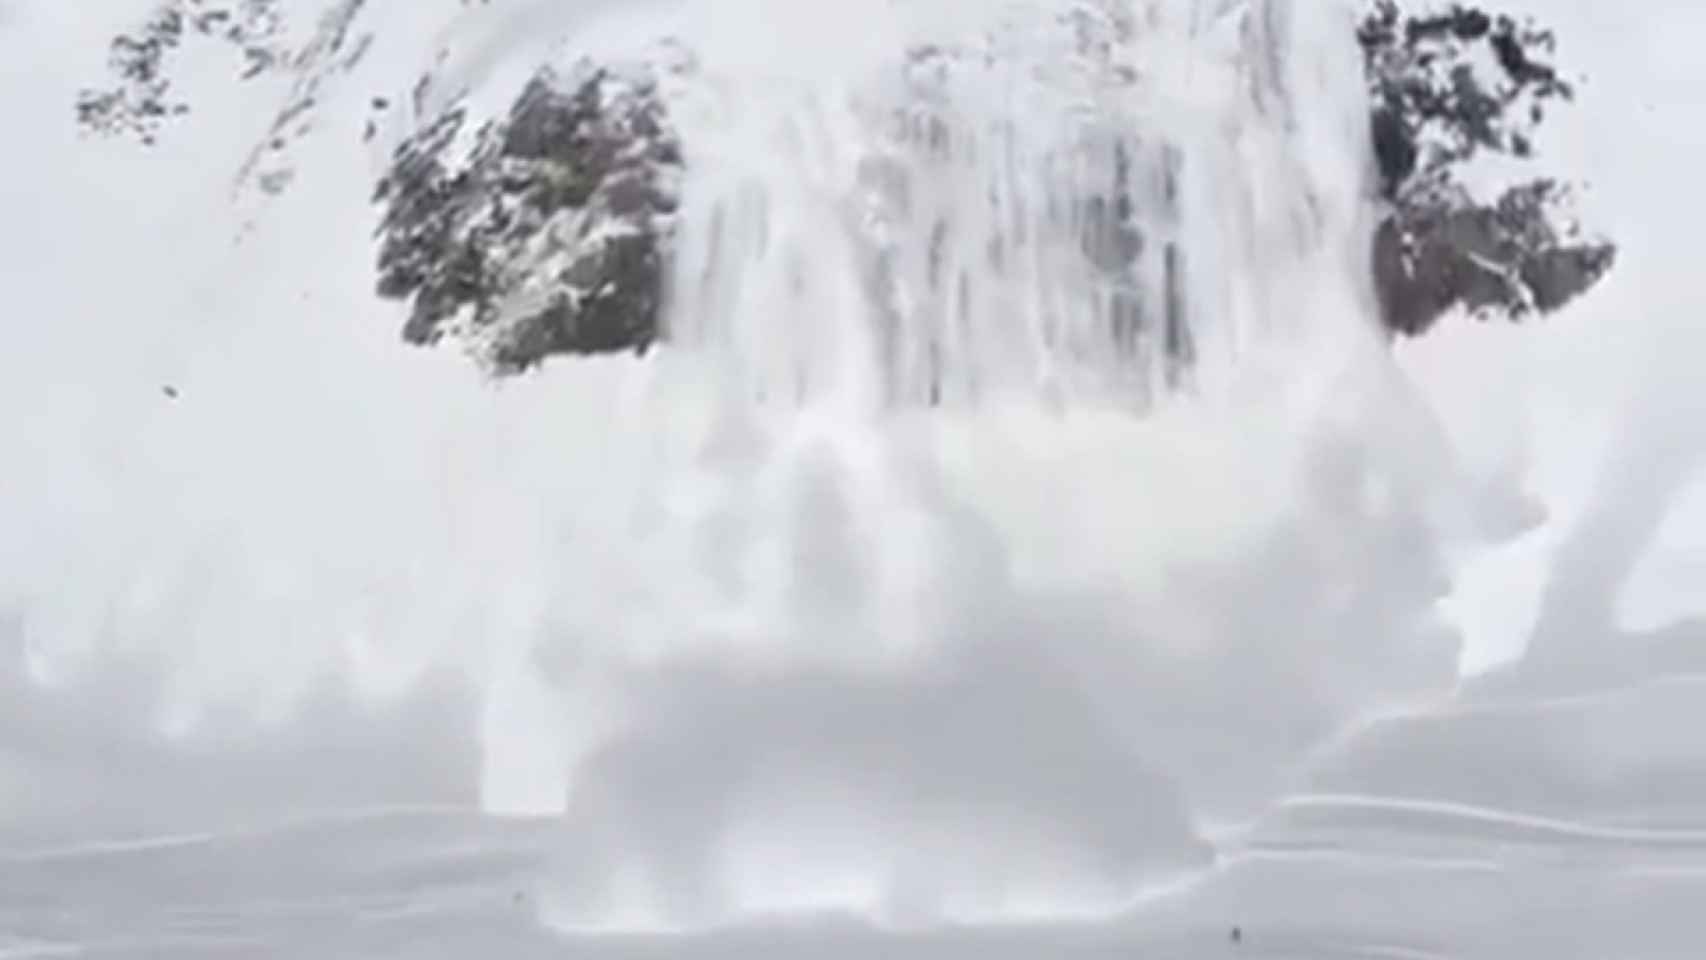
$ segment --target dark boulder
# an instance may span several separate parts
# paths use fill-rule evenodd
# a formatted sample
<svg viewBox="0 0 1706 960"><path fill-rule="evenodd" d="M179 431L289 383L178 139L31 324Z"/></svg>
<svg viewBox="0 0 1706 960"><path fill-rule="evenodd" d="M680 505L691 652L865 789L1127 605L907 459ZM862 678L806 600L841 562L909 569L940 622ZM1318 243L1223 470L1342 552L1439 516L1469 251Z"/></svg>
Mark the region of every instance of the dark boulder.
<svg viewBox="0 0 1706 960"><path fill-rule="evenodd" d="M551 355L644 350L659 336L662 291L681 157L679 145L667 125L650 65L618 70L583 62L565 77L547 69L530 81L506 117L468 133L464 109L455 108L400 146L374 197L381 206L378 292L412 304L403 336L411 343L432 344L451 336L464 340L499 373L527 369Z"/></svg>

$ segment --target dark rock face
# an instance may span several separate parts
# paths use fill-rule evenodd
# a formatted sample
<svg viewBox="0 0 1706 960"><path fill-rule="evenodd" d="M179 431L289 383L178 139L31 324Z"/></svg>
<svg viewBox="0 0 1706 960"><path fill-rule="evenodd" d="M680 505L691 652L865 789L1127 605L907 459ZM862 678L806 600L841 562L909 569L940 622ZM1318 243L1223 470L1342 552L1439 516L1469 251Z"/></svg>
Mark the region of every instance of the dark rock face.
<svg viewBox="0 0 1706 960"><path fill-rule="evenodd" d="M1372 102L1371 135L1387 214L1377 228L1371 263L1384 324L1398 334L1422 334L1447 312L1460 307L1477 316L1523 317L1557 310L1596 284L1614 264L1616 250L1612 243L1585 235L1571 213L1572 188L1546 176L1509 186L1492 199L1477 199L1465 183L1468 164L1487 153L1532 164L1537 131L1549 108L1572 99L1575 91L1545 59L1555 46L1551 32L1461 5L1428 15L1404 15L1393 0L1377 0L1359 28Z"/></svg>
<svg viewBox="0 0 1706 960"><path fill-rule="evenodd" d="M1544 179L1508 189L1491 205L1467 202L1456 196L1432 197L1403 206L1381 223L1374 239L1373 269L1384 321L1394 332L1413 335L1424 332L1445 313L1458 305L1477 316L1503 315L1513 319L1556 311L1594 285L1614 265L1616 250L1608 243L1581 239L1573 224L1559 228L1567 195L1555 181Z"/></svg>
<svg viewBox="0 0 1706 960"><path fill-rule="evenodd" d="M374 197L384 210L379 232L379 294L412 304L404 336L411 343L432 344L450 336L465 340L497 372L523 371L553 354L581 354L646 349L659 335L662 291L681 156L648 67L620 72L583 62L566 78L546 70L529 83L507 116L465 136L466 112L458 107L400 146Z"/></svg>

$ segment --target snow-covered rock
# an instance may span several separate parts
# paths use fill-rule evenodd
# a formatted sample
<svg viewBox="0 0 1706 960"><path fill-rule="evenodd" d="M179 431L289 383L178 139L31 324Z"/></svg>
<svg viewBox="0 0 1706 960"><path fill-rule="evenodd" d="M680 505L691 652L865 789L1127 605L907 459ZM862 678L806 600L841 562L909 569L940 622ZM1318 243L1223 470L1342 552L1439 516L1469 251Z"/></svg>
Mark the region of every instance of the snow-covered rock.
<svg viewBox="0 0 1706 960"><path fill-rule="evenodd" d="M1555 311L1593 286L1612 267L1617 249L1610 241L1585 232L1573 214L1574 186L1555 178L1537 158L1537 141L1547 110L1573 99L1574 89L1546 59L1556 42L1543 28L1456 4L1441 11L1406 14L1394 0L1379 0L1362 22L1358 37L1364 51L1373 106L1371 129L1386 213L1375 232L1373 272L1385 324L1397 333L1420 334L1454 307L1480 316L1501 315L1515 319ZM1478 162L1495 155L1509 168L1501 178L1484 175Z"/></svg>
<svg viewBox="0 0 1706 960"><path fill-rule="evenodd" d="M662 281L682 155L648 64L623 70L581 61L565 76L546 68L527 85L506 117L467 131L476 120L458 105L402 144L375 195L382 207L379 293L410 300L413 309L403 336L412 343L435 343L448 336L468 341L480 356L502 372L523 369L550 355L645 349L658 336Z"/></svg>

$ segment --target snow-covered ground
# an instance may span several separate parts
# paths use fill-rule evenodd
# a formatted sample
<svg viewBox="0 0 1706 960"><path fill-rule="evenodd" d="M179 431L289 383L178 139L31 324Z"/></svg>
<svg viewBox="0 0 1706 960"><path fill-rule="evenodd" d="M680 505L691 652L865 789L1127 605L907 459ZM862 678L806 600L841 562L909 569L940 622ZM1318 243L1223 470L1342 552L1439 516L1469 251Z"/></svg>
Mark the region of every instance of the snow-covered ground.
<svg viewBox="0 0 1706 960"><path fill-rule="evenodd" d="M290 147L291 187L276 197L238 175L302 80L286 74L232 87L228 63L203 50L184 63L195 108L150 148L77 137L69 104L145 3L0 0L0 290L0 956L1104 956L1316 958L1697 958L1696 905L1706 901L1706 465L1706 340L1696 258L1706 92L1692 75L1706 13L1686 0L1528 0L1589 80L1542 147L1592 184L1590 213L1623 247L1604 286L1558 317L1519 328L1454 324L1399 350L1397 365L1292 290L1286 329L1350 332L1307 359L1351 370L1313 378L1286 370L1144 418L1026 403L884 419L833 405L788 415L729 412L700 357L603 358L493 387L453 352L404 349L399 309L373 299L370 191L381 156L360 137L373 95L400 98L441 43L477 90L521 79L560 33L610 4L372 2L368 57L319 81L314 126ZM898 42L908 18L746 0L698 30L729 63L743 50L783 79L833 75ZM1344 168L1330 155L1249 177L1274 189ZM1333 93L1332 58L1298 41L1292 65ZM662 1L624 14L693 18ZM808 54L835 37L853 38L827 63ZM965 5L914 7L924 23Z"/></svg>

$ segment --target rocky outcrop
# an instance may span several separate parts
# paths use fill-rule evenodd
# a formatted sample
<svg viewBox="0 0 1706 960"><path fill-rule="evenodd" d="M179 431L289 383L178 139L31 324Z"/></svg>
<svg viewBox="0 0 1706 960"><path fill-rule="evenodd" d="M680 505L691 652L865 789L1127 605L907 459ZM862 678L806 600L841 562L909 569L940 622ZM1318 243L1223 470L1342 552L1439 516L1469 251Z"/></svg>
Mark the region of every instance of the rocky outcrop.
<svg viewBox="0 0 1706 960"><path fill-rule="evenodd" d="M564 76L548 69L529 83L505 118L469 132L465 109L455 108L400 146L374 197L384 210L379 232L379 293L412 304L403 337L414 344L433 344L451 336L464 340L496 371L511 372L531 367L550 355L644 350L658 337L663 283L681 156L648 65L619 69L584 62Z"/></svg>
<svg viewBox="0 0 1706 960"><path fill-rule="evenodd" d="M1393 0L1377 0L1358 31L1370 82L1372 143L1387 211L1375 234L1372 270L1385 325L1399 334L1421 334L1449 311L1460 308L1473 315L1517 318L1554 311L1592 287L1613 266L1616 250L1609 241L1587 235L1572 214L1573 187L1544 175L1506 186L1489 196L1472 191L1469 179L1478 159L1492 154L1524 166L1535 166L1537 132L1549 109L1574 98L1573 88L1546 59L1555 45L1551 32L1462 5L1424 15L1404 14Z"/></svg>

